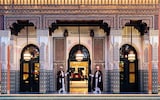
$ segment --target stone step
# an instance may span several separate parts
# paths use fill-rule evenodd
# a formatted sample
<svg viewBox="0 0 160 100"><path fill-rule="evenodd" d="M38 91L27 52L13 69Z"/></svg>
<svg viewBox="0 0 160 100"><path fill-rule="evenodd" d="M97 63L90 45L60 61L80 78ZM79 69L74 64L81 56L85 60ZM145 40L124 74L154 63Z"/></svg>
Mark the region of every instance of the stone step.
<svg viewBox="0 0 160 100"><path fill-rule="evenodd" d="M160 93L160 84L158 87L158 93Z"/></svg>
<svg viewBox="0 0 160 100"><path fill-rule="evenodd" d="M158 94L1 94L0 96L0 100L160 100L160 95Z"/></svg>

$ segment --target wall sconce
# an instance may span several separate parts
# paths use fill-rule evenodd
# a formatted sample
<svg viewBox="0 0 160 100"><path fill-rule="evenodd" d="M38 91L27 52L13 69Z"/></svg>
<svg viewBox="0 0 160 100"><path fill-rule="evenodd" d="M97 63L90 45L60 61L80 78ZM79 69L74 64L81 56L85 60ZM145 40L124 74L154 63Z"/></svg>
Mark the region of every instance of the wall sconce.
<svg viewBox="0 0 160 100"><path fill-rule="evenodd" d="M93 37L94 37L94 30L90 30L90 36Z"/></svg>
<svg viewBox="0 0 160 100"><path fill-rule="evenodd" d="M63 34L65 38L66 37L68 36L68 31L69 30L65 29Z"/></svg>

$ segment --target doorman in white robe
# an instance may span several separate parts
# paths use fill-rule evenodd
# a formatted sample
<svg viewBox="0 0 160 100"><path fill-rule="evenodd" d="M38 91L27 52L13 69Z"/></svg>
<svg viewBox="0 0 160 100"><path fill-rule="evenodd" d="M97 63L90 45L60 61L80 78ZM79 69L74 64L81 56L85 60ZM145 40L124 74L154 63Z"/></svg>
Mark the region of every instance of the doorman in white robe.
<svg viewBox="0 0 160 100"><path fill-rule="evenodd" d="M66 75L63 70L63 66L60 66L60 69L57 74L57 89L58 93L66 93L65 86L65 76L67 76L67 72Z"/></svg>
<svg viewBox="0 0 160 100"><path fill-rule="evenodd" d="M97 65L96 67L96 71L95 71L94 75L90 75L94 78L93 79L92 85L93 93L98 94L102 92L103 90L103 83L102 72L100 70L100 66Z"/></svg>

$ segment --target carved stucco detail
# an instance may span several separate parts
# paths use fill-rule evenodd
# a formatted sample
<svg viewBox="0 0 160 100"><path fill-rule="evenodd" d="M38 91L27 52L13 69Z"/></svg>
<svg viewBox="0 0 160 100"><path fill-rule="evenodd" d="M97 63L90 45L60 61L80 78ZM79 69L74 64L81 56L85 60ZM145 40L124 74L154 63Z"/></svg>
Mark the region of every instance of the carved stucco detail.
<svg viewBox="0 0 160 100"><path fill-rule="evenodd" d="M118 18L118 28L120 29L125 26L126 23L129 22L131 21L129 20L142 20L143 23L144 21L147 25L148 26L152 29L154 29L154 15L119 15Z"/></svg>
<svg viewBox="0 0 160 100"><path fill-rule="evenodd" d="M42 16L40 15L6 15L4 18L4 29L9 29L12 25L13 23L17 23L17 20L29 20L30 23L31 21L34 25L34 27L35 25L37 29L41 29L42 27Z"/></svg>
<svg viewBox="0 0 160 100"><path fill-rule="evenodd" d="M108 24L112 29L116 29L118 26L118 29L121 29L125 24L131 20L141 20L146 23L147 23L147 24L152 30L154 27L154 15L119 15L117 18L116 15L43 15L45 16L39 15L7 15L4 17L5 21L4 19L5 24L4 22L4 27L5 29L9 29L10 26L18 20L28 20L33 23L34 23L35 26L39 29L48 29L49 26L57 20L78 20L76 19L83 20L102 20L107 23L108 23Z"/></svg>
<svg viewBox="0 0 160 100"><path fill-rule="evenodd" d="M116 15L125 14L129 14L133 15L135 14L139 15L158 14L158 5L142 5L144 4L136 5L131 5L125 4L127 5L122 4L118 5L93 5L94 4L90 5L57 5L45 5L39 6L27 5L22 5L20 6L14 5L14 9L13 10L13 6L6 6L2 6L2 9L0 9L1 14L2 13L12 14L12 15L16 13L17 14L64 14L62 15L66 14L75 15L81 14L85 15L92 14L100 15L109 14L118 14ZM6 8L7 7L7 9L3 9ZM102 0L98 0L100 1Z"/></svg>
<svg viewBox="0 0 160 100"><path fill-rule="evenodd" d="M49 26L57 20L102 20L107 23L108 23L108 24L111 28L115 28L116 26L116 25L115 21L116 23L115 19L116 21L116 16L114 15L44 15L43 22L45 23L43 25L44 29L47 29L48 27Z"/></svg>

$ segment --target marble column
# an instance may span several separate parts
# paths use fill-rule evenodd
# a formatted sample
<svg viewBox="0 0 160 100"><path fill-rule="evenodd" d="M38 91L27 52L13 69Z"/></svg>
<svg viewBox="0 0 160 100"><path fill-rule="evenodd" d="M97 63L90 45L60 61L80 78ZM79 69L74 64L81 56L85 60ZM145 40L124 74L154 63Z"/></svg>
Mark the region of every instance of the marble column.
<svg viewBox="0 0 160 100"><path fill-rule="evenodd" d="M9 87L7 87L8 85L7 86L8 82L7 84L8 80L8 74L7 76L8 67L8 47L10 39L10 31L4 30L0 30L0 35L1 39L0 44L1 42L1 67L2 65L1 72L1 93L3 94L10 93Z"/></svg>
<svg viewBox="0 0 160 100"><path fill-rule="evenodd" d="M104 90L105 92L109 92L110 88L109 90L109 84L110 86L109 81L110 81L109 78L109 57L108 59L109 53L109 36L106 36L105 39L105 66L104 79Z"/></svg>
<svg viewBox="0 0 160 100"><path fill-rule="evenodd" d="M11 34L10 45L10 52L9 50L10 54L10 87L11 85L10 89L10 93L15 93L19 92L19 84L16 83L19 83L19 78L15 77L18 76L15 74L19 74L19 71L16 70L16 54L17 56L16 51L16 36L12 35Z"/></svg>
<svg viewBox="0 0 160 100"><path fill-rule="evenodd" d="M159 42L158 37L158 30L151 30L150 35L150 42L152 46L152 92L153 94L157 94L158 92L158 40Z"/></svg>
<svg viewBox="0 0 160 100"><path fill-rule="evenodd" d="M119 93L120 91L120 78L119 74L120 76L119 71L119 52L120 44L122 40L122 35L121 37L122 31L120 30L111 30L111 34L114 36L111 36L111 41L113 45L113 61L112 66L113 64L112 73L112 82L113 80L112 85L112 92L115 93Z"/></svg>
<svg viewBox="0 0 160 100"><path fill-rule="evenodd" d="M149 44L150 46L149 39L149 35L147 34L146 33L143 37L143 41L144 39L143 44L143 66L141 71L143 72L140 72L142 77L142 78L141 82L142 80L141 85L142 86L140 91L146 93L150 92L149 91L148 85L149 75L148 77L149 70L148 72L149 68Z"/></svg>
<svg viewBox="0 0 160 100"><path fill-rule="evenodd" d="M114 46L113 53L113 61L114 59L113 64L113 93L119 93L120 91L120 79L118 78L120 78L119 74L120 76L119 71L119 49L118 44L117 42Z"/></svg>
<svg viewBox="0 0 160 100"><path fill-rule="evenodd" d="M114 86L113 82L114 84L113 75L114 77L113 72L113 46L110 42L109 53L108 57L111 58L109 60L108 73L107 76L108 74L108 80L107 84L108 82L108 87L107 87L109 92L114 92L112 91Z"/></svg>
<svg viewBox="0 0 160 100"><path fill-rule="evenodd" d="M56 77L54 76L53 65L53 37L51 36L49 37L48 50L49 48L48 57L49 57L48 61L49 69L48 67L49 71L49 77L48 75L49 79L49 92L53 93L54 91L54 83L55 85L54 80Z"/></svg>
<svg viewBox="0 0 160 100"><path fill-rule="evenodd" d="M49 68L47 60L48 59L47 56L48 58L47 51L48 53L47 49L48 51L47 45L48 47L49 32L48 30L37 30L37 37L40 48L40 62L39 60L40 64L40 79L39 77L40 83L39 82L40 88L40 93L44 93L48 92L49 88L48 89L49 85L48 87L49 83L48 72L47 72Z"/></svg>

